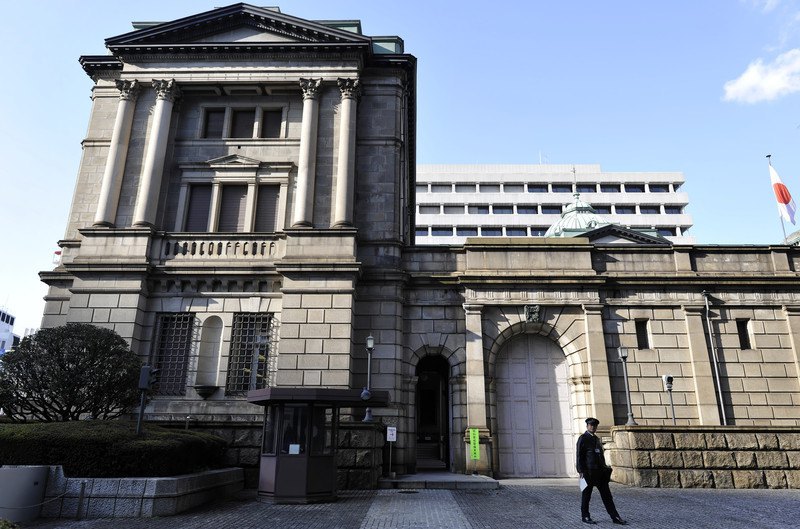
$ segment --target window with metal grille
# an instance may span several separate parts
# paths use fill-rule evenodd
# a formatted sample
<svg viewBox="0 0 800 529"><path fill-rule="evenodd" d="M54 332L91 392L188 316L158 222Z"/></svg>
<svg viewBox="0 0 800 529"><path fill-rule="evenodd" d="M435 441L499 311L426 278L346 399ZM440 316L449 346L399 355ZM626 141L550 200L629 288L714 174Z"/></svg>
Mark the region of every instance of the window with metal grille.
<svg viewBox="0 0 800 529"><path fill-rule="evenodd" d="M185 395L186 385L186 373L188 361L194 339L194 313L162 313L157 315L156 329L152 362L159 371L154 390L157 395L165 395L174 396Z"/></svg>
<svg viewBox="0 0 800 529"><path fill-rule="evenodd" d="M212 192L212 186L207 184L196 184L189 187L189 204L187 209L186 220L184 230L188 232L208 232L208 222Z"/></svg>
<svg viewBox="0 0 800 529"><path fill-rule="evenodd" d="M270 313L234 313L226 387L226 395L241 395L250 390L268 387L273 381L275 361L275 352L277 348L277 323Z"/></svg>
<svg viewBox="0 0 800 529"><path fill-rule="evenodd" d="M217 231L222 232L244 232L247 194L247 185L224 185L222 188L222 194Z"/></svg>
<svg viewBox="0 0 800 529"><path fill-rule="evenodd" d="M276 185L259 185L258 190L254 230L257 232L275 232L278 218L278 207L280 187Z"/></svg>

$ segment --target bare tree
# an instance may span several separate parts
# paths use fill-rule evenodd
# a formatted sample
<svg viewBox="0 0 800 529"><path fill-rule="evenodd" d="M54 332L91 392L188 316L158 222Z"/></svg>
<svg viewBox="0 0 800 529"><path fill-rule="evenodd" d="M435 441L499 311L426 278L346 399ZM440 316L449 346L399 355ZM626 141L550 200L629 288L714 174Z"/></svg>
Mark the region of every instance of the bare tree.
<svg viewBox="0 0 800 529"><path fill-rule="evenodd" d="M137 382L141 363L123 338L113 331L87 324L69 324L65 326L41 330L34 335L24 338L17 348L0 356L0 406L12 420L66 421L86 418L101 419L117 418L137 403Z"/></svg>

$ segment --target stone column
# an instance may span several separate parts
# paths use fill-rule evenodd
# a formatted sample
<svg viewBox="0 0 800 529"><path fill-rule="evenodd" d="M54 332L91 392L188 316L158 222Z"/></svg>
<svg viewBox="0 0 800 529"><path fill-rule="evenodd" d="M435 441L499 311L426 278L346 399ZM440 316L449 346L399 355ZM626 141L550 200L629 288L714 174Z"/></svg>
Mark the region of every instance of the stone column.
<svg viewBox="0 0 800 529"><path fill-rule="evenodd" d="M137 80L114 80L120 93L117 113L102 181L97 210L94 221L94 226L114 226L127 154L137 96L140 87Z"/></svg>
<svg viewBox="0 0 800 529"><path fill-rule="evenodd" d="M356 109L360 88L359 80L339 78L338 83L341 94L340 121L337 173L337 180L335 194L334 227L350 227L353 223L354 179L356 135Z"/></svg>
<svg viewBox="0 0 800 529"><path fill-rule="evenodd" d="M157 97L153 117L153 123L150 131L144 163L137 196L137 200L133 220L133 226L154 226L161 185L172 111L175 99L180 95L179 88L174 80L153 80L152 85L156 92Z"/></svg>
<svg viewBox="0 0 800 529"><path fill-rule="evenodd" d="M693 377L699 418L701 425L721 425L720 415L715 382L707 342L707 338L703 323L704 306L698 305L696 306L683 306L686 320L687 335L689 339L689 349L693 372Z"/></svg>
<svg viewBox="0 0 800 529"><path fill-rule="evenodd" d="M491 466L489 459L489 452L487 448L491 441L486 412L486 400L484 366L482 321L482 305L464 305L465 314L466 340L466 372L467 428L464 433L466 468L485 474L490 472ZM469 440L469 430L473 428L478 428L481 441L480 459L476 462L470 459Z"/></svg>
<svg viewBox="0 0 800 529"><path fill-rule="evenodd" d="M609 430L614 424L614 416L607 356L606 352L602 314L602 305L583 305L585 316L585 328L588 363L588 373L590 381L592 412L603 426L603 430Z"/></svg>
<svg viewBox="0 0 800 529"><path fill-rule="evenodd" d="M300 79L300 86L303 92L303 109L297 184L292 227L312 227L314 194L318 119L318 98L323 79Z"/></svg>
<svg viewBox="0 0 800 529"><path fill-rule="evenodd" d="M800 307L794 306L784 306L783 308L786 315L790 339L796 370L797 377L800 379Z"/></svg>

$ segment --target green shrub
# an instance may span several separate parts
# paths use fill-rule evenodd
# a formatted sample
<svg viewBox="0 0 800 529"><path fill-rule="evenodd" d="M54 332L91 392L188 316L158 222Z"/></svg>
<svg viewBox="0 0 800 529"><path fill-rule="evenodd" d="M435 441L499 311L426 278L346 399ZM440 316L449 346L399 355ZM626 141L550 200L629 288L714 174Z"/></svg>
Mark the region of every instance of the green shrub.
<svg viewBox="0 0 800 529"><path fill-rule="evenodd" d="M0 519L0 529L17 529L20 527L19 526L9 521L2 519Z"/></svg>
<svg viewBox="0 0 800 529"><path fill-rule="evenodd" d="M140 477L171 476L222 467L227 442L217 436L191 431L151 426L144 427L143 436L136 436L134 424L121 421L72 421L60 423L38 423L0 424L0 464L43 465L62 465L66 476L75 477Z"/></svg>

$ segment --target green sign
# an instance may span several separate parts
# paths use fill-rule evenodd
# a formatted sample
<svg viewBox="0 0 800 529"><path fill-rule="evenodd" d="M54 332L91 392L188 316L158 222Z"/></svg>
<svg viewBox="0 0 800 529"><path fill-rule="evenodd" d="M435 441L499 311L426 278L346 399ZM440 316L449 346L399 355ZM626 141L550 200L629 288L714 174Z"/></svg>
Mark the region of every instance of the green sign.
<svg viewBox="0 0 800 529"><path fill-rule="evenodd" d="M470 450L471 460L480 460L480 445L479 430L476 428L469 428L470 442Z"/></svg>

